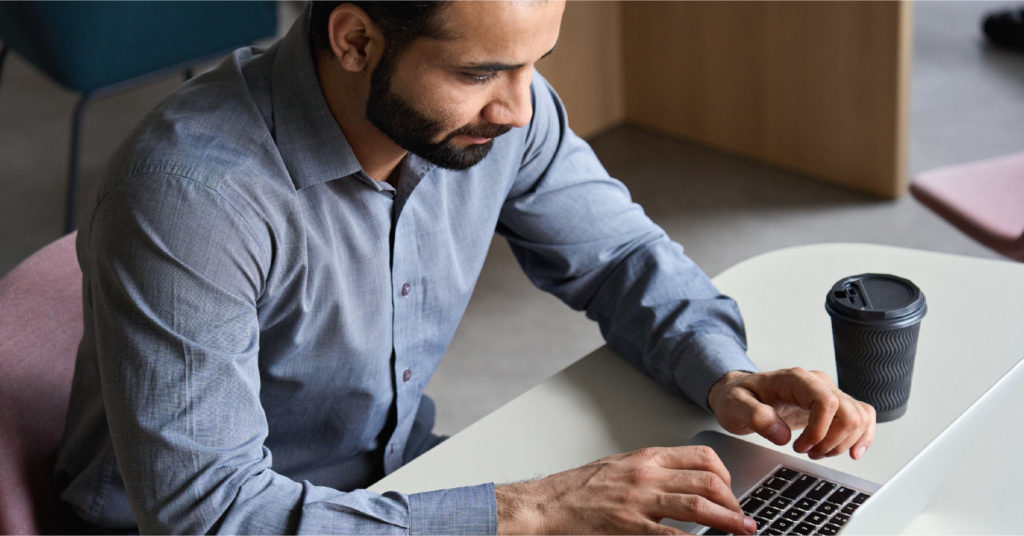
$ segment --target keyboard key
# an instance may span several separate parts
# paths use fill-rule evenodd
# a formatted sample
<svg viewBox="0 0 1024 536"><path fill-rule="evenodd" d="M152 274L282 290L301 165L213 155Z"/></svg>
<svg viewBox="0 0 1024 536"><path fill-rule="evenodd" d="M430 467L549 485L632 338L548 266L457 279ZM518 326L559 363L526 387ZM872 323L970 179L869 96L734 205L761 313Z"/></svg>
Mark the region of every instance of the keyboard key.
<svg viewBox="0 0 1024 536"><path fill-rule="evenodd" d="M796 502L795 507L806 511L814 509L817 505L817 502L807 498L803 498Z"/></svg>
<svg viewBox="0 0 1024 536"><path fill-rule="evenodd" d="M776 530L780 531L787 532L791 529L794 524L793 522L785 519L778 519L772 524L770 528Z"/></svg>
<svg viewBox="0 0 1024 536"><path fill-rule="evenodd" d="M783 532L779 531L769 528L762 531L764 532L758 533L766 536L783 536L786 534Z"/></svg>
<svg viewBox="0 0 1024 536"><path fill-rule="evenodd" d="M806 497L814 500L819 501L829 494L832 490L836 488L836 485L827 481L820 481L807 493Z"/></svg>
<svg viewBox="0 0 1024 536"><path fill-rule="evenodd" d="M729 534L729 533L723 531L718 529L713 528L709 528L705 533L704 531L704 536L723 536Z"/></svg>
<svg viewBox="0 0 1024 536"><path fill-rule="evenodd" d="M847 523L850 519L848 515L844 514L837 514L831 519L831 523L842 526Z"/></svg>
<svg viewBox="0 0 1024 536"><path fill-rule="evenodd" d="M860 505L852 502L844 506L840 511L844 514L849 515L853 514Z"/></svg>
<svg viewBox="0 0 1024 536"><path fill-rule="evenodd" d="M789 486L782 492L782 496L791 499L795 499L801 495L805 491L816 483L818 479L809 475L802 474Z"/></svg>
<svg viewBox="0 0 1024 536"><path fill-rule="evenodd" d="M796 476L800 474L798 471L785 467L781 467L773 476L777 478L781 478L789 481L793 480Z"/></svg>
<svg viewBox="0 0 1024 536"><path fill-rule="evenodd" d="M772 478L763 485L776 491L782 490L782 489L789 484L789 481L781 478Z"/></svg>
<svg viewBox="0 0 1024 536"><path fill-rule="evenodd" d="M825 522L828 516L819 512L810 512L804 521L815 525L819 525Z"/></svg>
<svg viewBox="0 0 1024 536"><path fill-rule="evenodd" d="M827 502L819 505L815 510L824 514L830 514L834 512L838 509L838 506Z"/></svg>
<svg viewBox="0 0 1024 536"><path fill-rule="evenodd" d="M858 495L853 498L852 502L859 505L864 503L870 496L867 494L863 493L859 493Z"/></svg>
<svg viewBox="0 0 1024 536"><path fill-rule="evenodd" d="M767 501L776 495L776 490L771 489L764 487L760 487L750 495L759 499Z"/></svg>
<svg viewBox="0 0 1024 536"><path fill-rule="evenodd" d="M777 497L771 501L769 505L774 508L779 509L784 509L791 505L793 501L789 499L782 497Z"/></svg>
<svg viewBox="0 0 1024 536"><path fill-rule="evenodd" d="M839 531L841 527L836 525L828 524L818 529L818 534L826 536L832 536L836 535Z"/></svg>
<svg viewBox="0 0 1024 536"><path fill-rule="evenodd" d="M816 533L816 527L806 523L800 523L794 528L792 532L798 535L810 535Z"/></svg>
<svg viewBox="0 0 1024 536"><path fill-rule="evenodd" d="M837 504L841 504L845 503L848 499L856 493L855 491L849 488L843 487L839 487L837 491L831 495L828 499L828 501Z"/></svg>
<svg viewBox="0 0 1024 536"><path fill-rule="evenodd" d="M769 506L762 509L759 513L759 515L767 519L774 519L780 512L780 510Z"/></svg>
<svg viewBox="0 0 1024 536"><path fill-rule="evenodd" d="M798 521L804 516L805 512L801 510L797 509L791 509L786 511L783 515L784 518L793 521Z"/></svg>
<svg viewBox="0 0 1024 536"><path fill-rule="evenodd" d="M759 516L754 518L756 524L759 530L760 529L770 526L771 520L766 518L762 516Z"/></svg>
<svg viewBox="0 0 1024 536"><path fill-rule="evenodd" d="M743 512L748 515L752 515L760 508L764 505L764 501L752 497L748 497L741 505Z"/></svg>

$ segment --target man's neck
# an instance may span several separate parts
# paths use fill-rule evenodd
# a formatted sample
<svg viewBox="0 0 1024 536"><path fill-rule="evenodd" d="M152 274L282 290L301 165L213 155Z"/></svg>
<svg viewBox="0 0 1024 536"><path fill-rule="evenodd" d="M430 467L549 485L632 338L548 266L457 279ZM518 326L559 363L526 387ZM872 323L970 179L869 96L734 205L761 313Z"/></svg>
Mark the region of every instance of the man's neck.
<svg viewBox="0 0 1024 536"><path fill-rule="evenodd" d="M364 171L374 180L395 183L392 176L397 174L397 169L407 152L380 131L366 118L365 111L369 88L368 82L350 73L345 72L332 62L330 56L316 54L316 65L321 90L332 114Z"/></svg>

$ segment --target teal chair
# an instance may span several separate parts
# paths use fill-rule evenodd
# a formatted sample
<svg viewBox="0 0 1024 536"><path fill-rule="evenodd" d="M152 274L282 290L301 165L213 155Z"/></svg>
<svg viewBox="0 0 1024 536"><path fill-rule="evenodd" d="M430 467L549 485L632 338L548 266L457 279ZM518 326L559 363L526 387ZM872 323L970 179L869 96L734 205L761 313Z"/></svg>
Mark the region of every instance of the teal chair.
<svg viewBox="0 0 1024 536"><path fill-rule="evenodd" d="M275 35L277 28L277 5L273 2L248 1L244 2L117 2L0 2L0 73L7 51L13 50L57 83L82 95L73 113L65 212L65 231L70 233L75 223L74 206L79 138L82 112L88 101L174 73L184 72L187 79L191 75L191 69L198 64L224 55L234 49Z"/></svg>

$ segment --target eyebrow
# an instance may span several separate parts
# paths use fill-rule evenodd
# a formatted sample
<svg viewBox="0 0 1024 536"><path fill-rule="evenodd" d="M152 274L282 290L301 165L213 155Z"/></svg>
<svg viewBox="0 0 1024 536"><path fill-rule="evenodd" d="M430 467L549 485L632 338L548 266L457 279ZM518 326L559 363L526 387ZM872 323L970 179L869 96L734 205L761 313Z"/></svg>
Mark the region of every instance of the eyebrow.
<svg viewBox="0 0 1024 536"><path fill-rule="evenodd" d="M514 70L522 67L526 64L509 64L498 62L481 62L477 63L473 63L465 64L460 67L462 69L475 71L494 72ZM555 45L539 59L543 59L552 54L557 47L557 41Z"/></svg>

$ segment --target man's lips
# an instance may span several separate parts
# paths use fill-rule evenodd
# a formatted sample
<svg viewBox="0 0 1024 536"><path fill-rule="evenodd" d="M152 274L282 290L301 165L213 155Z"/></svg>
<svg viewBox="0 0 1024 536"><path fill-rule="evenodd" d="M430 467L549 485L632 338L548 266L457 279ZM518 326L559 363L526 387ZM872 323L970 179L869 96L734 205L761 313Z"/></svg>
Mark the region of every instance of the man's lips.
<svg viewBox="0 0 1024 536"><path fill-rule="evenodd" d="M489 142L494 138L488 137L482 137L465 134L463 134L456 136L460 141L464 141L473 144L483 144Z"/></svg>

